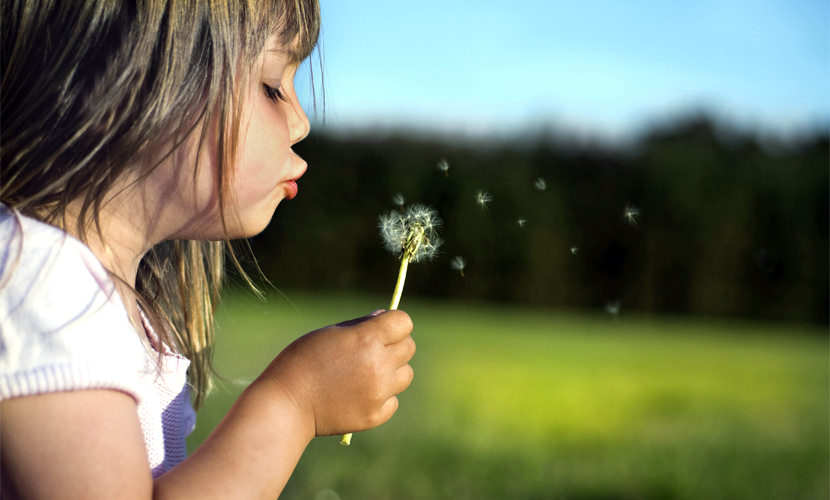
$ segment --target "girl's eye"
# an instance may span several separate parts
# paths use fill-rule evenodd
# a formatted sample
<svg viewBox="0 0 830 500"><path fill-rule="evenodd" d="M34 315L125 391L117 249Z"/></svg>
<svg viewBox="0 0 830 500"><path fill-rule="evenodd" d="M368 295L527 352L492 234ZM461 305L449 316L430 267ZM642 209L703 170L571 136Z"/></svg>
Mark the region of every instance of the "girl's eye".
<svg viewBox="0 0 830 500"><path fill-rule="evenodd" d="M267 97L276 103L278 100L287 101L287 98L283 92L279 87L275 88L270 86L266 84L262 84Z"/></svg>

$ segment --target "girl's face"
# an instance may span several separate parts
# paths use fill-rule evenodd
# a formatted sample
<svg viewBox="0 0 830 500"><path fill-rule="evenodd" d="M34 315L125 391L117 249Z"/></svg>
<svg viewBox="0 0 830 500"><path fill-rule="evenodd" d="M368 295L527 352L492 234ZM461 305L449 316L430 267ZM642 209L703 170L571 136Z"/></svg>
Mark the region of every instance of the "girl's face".
<svg viewBox="0 0 830 500"><path fill-rule="evenodd" d="M307 167L307 163L292 150L292 146L305 138L310 130L309 121L298 100L294 86L294 79L298 64L294 62L289 51L274 36L268 40L255 65L244 100L242 115L239 146L230 181L233 200L228 200L231 207L225 211L231 237L250 236L261 232L268 224L281 200L294 198L298 193L297 179L301 178Z"/></svg>
<svg viewBox="0 0 830 500"><path fill-rule="evenodd" d="M188 239L220 239L252 236L262 231L267 226L281 200L294 198L298 192L297 180L306 170L308 164L292 150L292 146L306 137L310 129L309 121L298 100L294 86L294 77L298 66L285 46L280 43L277 36L271 36L256 60L246 88L241 89L242 99L239 134L235 160L227 171L229 188L224 200L224 213L227 227L223 229L219 212L215 172L221 163L218 157L217 138L208 138L200 151L199 170L195 179L189 175L178 175L179 192L188 198L188 192L192 193L192 199L184 204L196 208L195 218L184 217L174 237ZM189 170L182 167L181 172Z"/></svg>

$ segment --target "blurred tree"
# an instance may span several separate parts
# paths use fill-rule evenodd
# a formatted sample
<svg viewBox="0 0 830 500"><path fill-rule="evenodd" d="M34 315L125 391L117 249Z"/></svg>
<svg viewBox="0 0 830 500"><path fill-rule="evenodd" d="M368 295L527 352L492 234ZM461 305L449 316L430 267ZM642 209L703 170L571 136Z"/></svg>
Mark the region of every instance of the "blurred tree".
<svg viewBox="0 0 830 500"><path fill-rule="evenodd" d="M403 134L357 135L313 134L295 148L311 165L301 182L301 197L281 204L268 230L251 240L263 272L279 288L332 288L391 293L397 265L381 247L376 226L379 214L395 208L393 197L436 206L445 222L443 252L433 263L420 266L407 282L407 294L423 293L435 297L523 302L551 307L596 308L618 301L624 311L717 315L828 323L828 165L830 138L826 129L788 144L772 144L746 132L715 122L704 114L694 114L648 131L636 144L615 148L599 143L569 141L567 135L548 131L526 139L456 142ZM459 254L467 260L464 278L450 269L450 260ZM492 194L492 202L483 207L475 201L479 190ZM627 205L639 210L639 221L627 220L622 214ZM450 165L446 173L436 167L442 158Z"/></svg>

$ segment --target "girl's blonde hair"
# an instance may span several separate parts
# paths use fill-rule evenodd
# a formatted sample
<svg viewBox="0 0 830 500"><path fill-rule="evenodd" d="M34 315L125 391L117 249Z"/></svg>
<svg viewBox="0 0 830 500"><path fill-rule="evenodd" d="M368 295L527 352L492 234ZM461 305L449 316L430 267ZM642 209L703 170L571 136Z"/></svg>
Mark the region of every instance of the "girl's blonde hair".
<svg viewBox="0 0 830 500"><path fill-rule="evenodd" d="M219 138L218 153L222 166L217 171L220 207L225 207L232 164L240 134L240 94L255 59L267 38L277 32L298 62L307 57L316 45L320 21L318 0L161 0L111 1L13 0L0 3L1 32L0 133L0 201L22 213L66 229L84 239L90 230L100 231L99 214L116 181L129 173L142 180L195 131L200 135L200 146L213 133ZM142 303L162 341L191 360L190 379L197 408L210 386L214 307L222 281L226 242L170 241L156 246L140 263L136 285L137 299ZM67 208L72 201L81 205L76 227L68 228ZM239 263L231 250L229 254L238 268ZM199 165L193 162L194 180Z"/></svg>

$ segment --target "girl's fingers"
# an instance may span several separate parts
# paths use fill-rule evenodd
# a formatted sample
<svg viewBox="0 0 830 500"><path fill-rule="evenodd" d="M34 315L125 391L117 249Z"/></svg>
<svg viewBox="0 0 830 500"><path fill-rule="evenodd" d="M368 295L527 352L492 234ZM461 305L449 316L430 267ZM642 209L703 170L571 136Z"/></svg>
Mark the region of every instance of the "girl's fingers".
<svg viewBox="0 0 830 500"><path fill-rule="evenodd" d="M377 321L381 329L384 333L384 341L385 345L393 344L409 336L413 328L413 324L411 319L407 313L399 310L390 310L382 313L368 320L372 322Z"/></svg>
<svg viewBox="0 0 830 500"><path fill-rule="evenodd" d="M391 418L397 410L399 406L399 402L397 396L392 396L385 402L381 408L379 420L375 425L376 426L381 424L385 422Z"/></svg>
<svg viewBox="0 0 830 500"><path fill-rule="evenodd" d="M357 328L359 333L375 335L384 345L388 345L396 343L410 334L413 328L413 324L411 319L407 313L397 310L388 311L380 310L376 310L368 315L338 323L333 326L341 328L348 328L353 327Z"/></svg>
<svg viewBox="0 0 830 500"><path fill-rule="evenodd" d="M349 327L357 325L374 317L384 312L384 310L380 309L376 310L369 314L364 316L340 322L334 326L341 327Z"/></svg>
<svg viewBox="0 0 830 500"><path fill-rule="evenodd" d="M391 389L392 393L396 395L401 393L409 387L414 377L414 371L410 364L405 364L395 371L394 377Z"/></svg>
<svg viewBox="0 0 830 500"><path fill-rule="evenodd" d="M406 364L413 358L416 350L416 345L412 336L408 336L395 343L386 346L390 358L396 367Z"/></svg>

